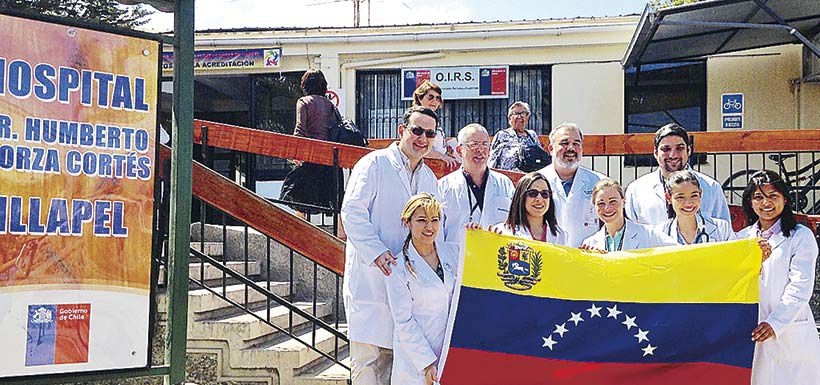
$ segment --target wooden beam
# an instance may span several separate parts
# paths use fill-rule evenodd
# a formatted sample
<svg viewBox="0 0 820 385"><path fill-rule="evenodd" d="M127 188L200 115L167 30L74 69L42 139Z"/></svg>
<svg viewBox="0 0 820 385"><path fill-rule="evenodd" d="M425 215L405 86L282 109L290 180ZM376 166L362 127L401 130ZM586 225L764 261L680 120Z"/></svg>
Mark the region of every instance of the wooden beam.
<svg viewBox="0 0 820 385"><path fill-rule="evenodd" d="M194 162L192 171L193 181L193 195L234 217L279 242L338 274L344 274L344 242L306 221L291 214L257 195L198 163ZM170 148L161 146L161 155L163 159L170 159Z"/></svg>
<svg viewBox="0 0 820 385"><path fill-rule="evenodd" d="M694 140L694 148L696 152L717 153L794 151L820 151L820 129L807 129L803 130L764 130L742 131L698 132L691 133ZM652 154L654 149L654 134L640 134L588 135L584 137L584 155L591 155ZM374 139L370 141L370 148L384 148L396 139ZM549 136L542 135L538 138L546 150L549 143Z"/></svg>

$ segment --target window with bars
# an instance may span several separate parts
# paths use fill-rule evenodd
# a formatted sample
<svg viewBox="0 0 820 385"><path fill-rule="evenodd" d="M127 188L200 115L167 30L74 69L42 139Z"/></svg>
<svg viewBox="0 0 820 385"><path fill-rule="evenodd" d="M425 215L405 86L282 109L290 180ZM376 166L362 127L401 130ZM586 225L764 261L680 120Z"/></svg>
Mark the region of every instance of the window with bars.
<svg viewBox="0 0 820 385"><path fill-rule="evenodd" d="M440 110L441 126L447 136L455 136L460 128L471 123L479 123L485 126L491 134L508 127L506 112L509 105L516 101L523 101L530 104L532 111L528 127L540 134L548 132L551 122L551 66L542 65L538 66L511 66L509 73L509 99L481 99L445 100ZM356 80L356 118L358 127L371 138L397 138L397 128L405 109L411 106L411 101L401 101L401 81L400 70L357 71Z"/></svg>

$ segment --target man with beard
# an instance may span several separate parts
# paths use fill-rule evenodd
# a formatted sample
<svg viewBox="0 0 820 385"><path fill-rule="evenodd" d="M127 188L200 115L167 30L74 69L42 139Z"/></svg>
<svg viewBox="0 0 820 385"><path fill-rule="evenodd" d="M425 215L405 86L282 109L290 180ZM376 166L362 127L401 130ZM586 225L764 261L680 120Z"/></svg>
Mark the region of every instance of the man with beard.
<svg viewBox="0 0 820 385"><path fill-rule="evenodd" d="M553 163L538 171L547 178L552 188L552 200L556 210L556 217L558 225L567 235L567 246L574 247L579 247L585 239L595 233L599 228L597 215L592 200L592 193L593 187L604 175L580 166L580 162L583 155L583 134L575 123L565 122L551 130L548 149L553 159Z"/></svg>
<svg viewBox="0 0 820 385"><path fill-rule="evenodd" d="M485 229L492 225L503 221L507 218L513 193L515 188L512 182L507 176L489 169L488 162L490 145L488 131L479 124L474 123L466 126L459 131L456 150L463 160L462 167L439 180L438 184L443 206L443 229L445 241L458 243L464 252L465 240L465 226L470 223L476 223Z"/></svg>
<svg viewBox="0 0 820 385"><path fill-rule="evenodd" d="M720 184L710 177L688 167L688 159L691 154L691 150L688 133L683 127L675 123L670 123L660 128L656 133L654 141L654 154L659 166L658 171L643 176L632 182L626 190L626 203L625 208L627 217L636 222L656 226L667 221L671 216L665 197L664 185L665 179L670 173L688 168L698 178L702 191L702 199L701 212L704 217L719 218L732 222L725 196Z"/></svg>
<svg viewBox="0 0 820 385"><path fill-rule="evenodd" d="M406 110L398 130L400 140L386 148L374 151L361 158L353 167L341 208L341 217L347 234L343 288L344 305L349 327L351 376L353 385L389 385L392 367L393 321L387 302L387 295L384 276L391 275L391 265L395 268L408 232L401 219L404 206L411 197L419 193L437 194L437 180L431 169L422 160L431 150L438 122L436 113L425 107L416 106Z"/></svg>

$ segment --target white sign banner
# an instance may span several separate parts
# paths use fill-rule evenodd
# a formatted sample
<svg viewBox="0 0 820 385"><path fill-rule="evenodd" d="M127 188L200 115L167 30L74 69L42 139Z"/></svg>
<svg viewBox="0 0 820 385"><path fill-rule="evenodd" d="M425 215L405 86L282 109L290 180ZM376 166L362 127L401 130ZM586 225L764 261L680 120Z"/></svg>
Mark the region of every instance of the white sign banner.
<svg viewBox="0 0 820 385"><path fill-rule="evenodd" d="M509 86L508 66L472 66L470 67L439 67L402 69L402 87L403 91L402 100L412 100L413 92L425 80L430 80L442 89L442 98L446 100L465 99L507 98Z"/></svg>

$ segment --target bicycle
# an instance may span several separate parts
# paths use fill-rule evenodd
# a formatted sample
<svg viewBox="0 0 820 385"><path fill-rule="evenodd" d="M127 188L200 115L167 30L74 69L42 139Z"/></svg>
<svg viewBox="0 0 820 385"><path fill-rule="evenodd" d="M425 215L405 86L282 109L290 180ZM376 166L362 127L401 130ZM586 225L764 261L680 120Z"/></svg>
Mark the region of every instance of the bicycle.
<svg viewBox="0 0 820 385"><path fill-rule="evenodd" d="M811 214L820 214L820 199L817 199L820 194L820 170L812 173L813 169L820 166L820 159L813 161L808 165L793 171L789 171L784 163L785 160L793 158L798 154L771 154L767 157L778 164L779 172L786 184L790 186L793 203L793 210L800 213ZM741 202L743 192L751 176L760 170L750 169L736 172L730 175L722 184L728 202ZM798 184L804 181L808 181L804 186ZM811 205L809 193L815 193L810 197L813 199Z"/></svg>

